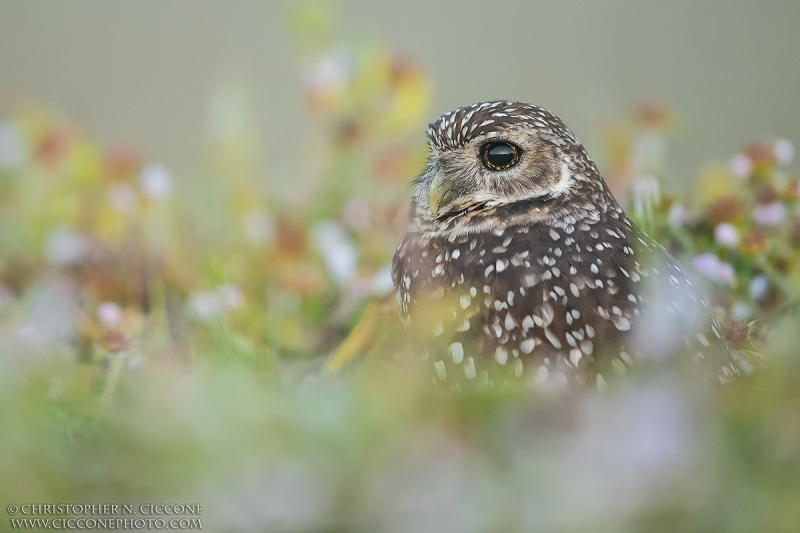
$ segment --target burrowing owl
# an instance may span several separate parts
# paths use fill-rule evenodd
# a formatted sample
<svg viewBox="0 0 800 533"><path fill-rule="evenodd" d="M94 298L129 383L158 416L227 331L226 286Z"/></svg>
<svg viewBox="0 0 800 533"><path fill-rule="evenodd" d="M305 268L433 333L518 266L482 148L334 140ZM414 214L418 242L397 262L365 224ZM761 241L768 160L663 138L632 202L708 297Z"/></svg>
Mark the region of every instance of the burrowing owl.
<svg viewBox="0 0 800 533"><path fill-rule="evenodd" d="M557 116L538 106L512 101L494 101L463 107L442 116L428 128L430 155L426 168L413 185L412 220L397 249L392 267L402 319L413 334L414 346L441 380L474 381L521 378L535 382L604 385L609 376L626 372L632 366L681 352L684 360L724 382L739 374L706 303L678 262L634 224L617 203L582 145Z"/></svg>

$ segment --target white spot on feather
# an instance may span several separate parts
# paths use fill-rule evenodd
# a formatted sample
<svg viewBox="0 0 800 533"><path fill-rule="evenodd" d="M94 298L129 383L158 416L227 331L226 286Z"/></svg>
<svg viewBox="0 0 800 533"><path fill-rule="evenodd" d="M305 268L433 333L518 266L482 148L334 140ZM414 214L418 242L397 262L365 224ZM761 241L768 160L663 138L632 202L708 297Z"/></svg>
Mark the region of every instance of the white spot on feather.
<svg viewBox="0 0 800 533"><path fill-rule="evenodd" d="M454 363L459 364L462 362L464 356L464 352L462 343L458 342L452 343L449 347L449 352Z"/></svg>
<svg viewBox="0 0 800 533"><path fill-rule="evenodd" d="M497 346L495 353L495 357L497 361L500 365L505 365L508 359L508 353L506 349L502 346Z"/></svg>
<svg viewBox="0 0 800 533"><path fill-rule="evenodd" d="M435 371L440 381L444 381L446 378L446 370L445 366L444 361L438 360L433 363Z"/></svg>
<svg viewBox="0 0 800 533"><path fill-rule="evenodd" d="M469 357L464 367L464 372L467 379L474 379L476 376L476 371L473 357Z"/></svg>

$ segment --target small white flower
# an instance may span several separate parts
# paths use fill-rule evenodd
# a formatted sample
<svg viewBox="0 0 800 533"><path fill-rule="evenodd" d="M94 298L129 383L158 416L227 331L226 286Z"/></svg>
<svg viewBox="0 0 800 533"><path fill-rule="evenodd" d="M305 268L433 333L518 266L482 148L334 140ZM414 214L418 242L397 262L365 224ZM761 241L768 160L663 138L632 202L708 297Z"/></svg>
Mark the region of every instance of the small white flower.
<svg viewBox="0 0 800 533"><path fill-rule="evenodd" d="M376 273L373 279L372 288L373 294L380 296L390 293L394 288L392 276L392 268L391 264L387 264Z"/></svg>
<svg viewBox="0 0 800 533"><path fill-rule="evenodd" d="M139 180L140 186L145 195L153 199L159 200L168 197L172 189L172 176L165 166L158 164L148 164L141 172Z"/></svg>
<svg viewBox="0 0 800 533"><path fill-rule="evenodd" d="M0 170L17 168L23 164L26 158L26 149L23 136L18 127L13 122L0 122Z"/></svg>
<svg viewBox="0 0 800 533"><path fill-rule="evenodd" d="M188 299L186 303L186 313L193 317L207 322L221 317L227 312L240 308L243 305L244 297L239 287L233 284L224 284L211 291L206 290L193 292Z"/></svg>
<svg viewBox="0 0 800 533"><path fill-rule="evenodd" d="M355 63L354 59L349 51L345 49L335 49L320 56L312 67L305 72L304 80L308 87L312 89L325 92L342 90L354 75L355 71Z"/></svg>
<svg viewBox="0 0 800 533"><path fill-rule="evenodd" d="M358 251L347 233L337 222L329 220L317 225L313 231L313 241L315 247L323 257L329 273L337 283L343 284L350 280L356 274L357 266Z"/></svg>
<svg viewBox="0 0 800 533"><path fill-rule="evenodd" d="M275 234L275 224L273 219L267 211L260 208L256 208L247 213L244 217L243 222L244 233L249 242L253 244L264 244L272 241Z"/></svg>
<svg viewBox="0 0 800 533"><path fill-rule="evenodd" d="M670 224L675 227L683 227L686 223L687 219L687 215L685 207L681 204L675 202L670 208L668 215L668 219Z"/></svg>
<svg viewBox="0 0 800 533"><path fill-rule="evenodd" d="M750 307L745 302L739 301L732 305L730 313L731 313L731 317L737 320L749 320L752 316L752 311Z"/></svg>
<svg viewBox="0 0 800 533"><path fill-rule="evenodd" d="M712 253L704 253L693 258L692 263L693 265L699 272L707 277L711 278L715 277L717 272L720 261L718 257Z"/></svg>
<svg viewBox="0 0 800 533"><path fill-rule="evenodd" d="M97 316L100 323L107 327L114 327L118 325L122 317L122 312L119 306L113 302L107 301L100 304L97 309Z"/></svg>
<svg viewBox="0 0 800 533"><path fill-rule="evenodd" d="M751 280L748 286L748 290L750 297L753 301L761 301L766 295L769 288L769 278L764 275L758 275Z"/></svg>
<svg viewBox="0 0 800 533"><path fill-rule="evenodd" d="M730 169L733 175L740 180L744 180L748 178L752 172L752 164L749 158L745 154L739 153L733 156L730 161Z"/></svg>
<svg viewBox="0 0 800 533"><path fill-rule="evenodd" d="M0 310L13 304L16 299L13 292L6 286L0 283Z"/></svg>
<svg viewBox="0 0 800 533"><path fill-rule="evenodd" d="M752 215L754 221L757 225L772 227L781 225L785 221L787 214L785 206L779 201L778 201L767 204L758 204L754 209Z"/></svg>
<svg viewBox="0 0 800 533"><path fill-rule="evenodd" d="M667 145L667 141L663 133L657 130L649 130L639 134L634 141L631 166L634 174L661 174L666 161Z"/></svg>
<svg viewBox="0 0 800 533"><path fill-rule="evenodd" d="M229 310L237 309L242 306L244 299L243 295L239 287L233 284L227 284L220 286L216 289L216 293L219 300L220 304L224 309Z"/></svg>
<svg viewBox="0 0 800 533"><path fill-rule="evenodd" d="M93 248L92 242L88 237L69 228L65 227L61 227L53 230L48 236L45 243L45 254L50 262L57 265L63 266L80 264L88 258L92 252Z"/></svg>
<svg viewBox="0 0 800 533"><path fill-rule="evenodd" d="M795 148L793 144L790 140L783 138L779 138L773 144L773 151L777 162L783 165L788 165L793 161L795 154Z"/></svg>
<svg viewBox="0 0 800 533"><path fill-rule="evenodd" d="M189 297L186 304L186 313L193 317L205 321L210 321L215 319L222 315L223 309L218 294L213 291L195 291Z"/></svg>
<svg viewBox="0 0 800 533"><path fill-rule="evenodd" d="M657 178L651 175L641 175L634 178L632 188L633 210L635 218L640 221L652 218L654 208L660 201L660 185Z"/></svg>
<svg viewBox="0 0 800 533"><path fill-rule="evenodd" d="M716 226L714 231L715 239L719 244L729 248L734 248L738 245L740 238L738 230L731 224L727 222L722 222Z"/></svg>
<svg viewBox="0 0 800 533"><path fill-rule="evenodd" d="M108 196L110 204L119 211L126 212L134 208L138 200L138 196L136 190L130 185L126 183L116 183L109 186Z"/></svg>

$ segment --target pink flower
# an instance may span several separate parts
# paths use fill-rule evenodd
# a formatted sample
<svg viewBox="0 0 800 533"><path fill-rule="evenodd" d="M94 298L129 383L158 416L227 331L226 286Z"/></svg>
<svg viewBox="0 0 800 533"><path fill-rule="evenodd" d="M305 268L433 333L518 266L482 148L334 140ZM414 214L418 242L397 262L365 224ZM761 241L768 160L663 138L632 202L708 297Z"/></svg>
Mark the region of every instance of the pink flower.
<svg viewBox="0 0 800 533"><path fill-rule="evenodd" d="M704 276L718 283L732 286L736 284L735 272L731 264L720 260L714 253L705 253L695 257L692 262L694 268Z"/></svg>
<svg viewBox="0 0 800 533"><path fill-rule="evenodd" d="M696 256L692 261L693 266L702 274L708 277L715 277L720 260L717 256L711 253L706 253Z"/></svg>
<svg viewBox="0 0 800 533"><path fill-rule="evenodd" d="M714 231L715 239L719 244L729 248L734 248L738 245L740 238L738 230L731 224L727 222L722 222L716 226Z"/></svg>
<svg viewBox="0 0 800 533"><path fill-rule="evenodd" d="M792 142L784 138L779 138L773 144L773 150L777 162L783 165L788 165L793 161L795 154L795 148Z"/></svg>
<svg viewBox="0 0 800 533"><path fill-rule="evenodd" d="M785 221L787 214L785 206L780 201L776 201L768 204L758 204L754 209L752 215L754 221L757 225L772 227L780 225Z"/></svg>
<svg viewBox="0 0 800 533"><path fill-rule="evenodd" d="M730 169L733 175L740 180L744 180L748 178L752 171L752 164L749 158L745 154L739 153L733 156L730 161Z"/></svg>
<svg viewBox="0 0 800 533"><path fill-rule="evenodd" d="M718 277L718 281L723 284L730 286L734 286L736 283L735 272L733 267L730 263L726 262L720 262L717 273Z"/></svg>
<svg viewBox="0 0 800 533"><path fill-rule="evenodd" d="M97 309L97 313L98 319L104 326L112 328L118 325L122 317L122 312L119 306L113 302L107 301L100 304Z"/></svg>

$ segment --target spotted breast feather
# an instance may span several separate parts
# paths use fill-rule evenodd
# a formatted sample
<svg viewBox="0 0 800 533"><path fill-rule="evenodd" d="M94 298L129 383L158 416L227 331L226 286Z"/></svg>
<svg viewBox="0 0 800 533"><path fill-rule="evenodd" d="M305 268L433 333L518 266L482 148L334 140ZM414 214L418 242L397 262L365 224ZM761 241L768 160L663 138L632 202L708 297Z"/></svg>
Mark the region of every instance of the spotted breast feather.
<svg viewBox="0 0 800 533"><path fill-rule="evenodd" d="M603 383L608 376L623 374L639 360L673 356L673 352L686 351L701 364L710 363L720 369L719 380L726 381L737 374L704 301L678 263L659 246L625 219L625 229L603 229L601 224L510 226L479 234L463 234L453 238L409 232L400 243L393 267L401 313L420 356L429 361L440 380L454 381L523 378L542 383L550 381L579 384Z"/></svg>

